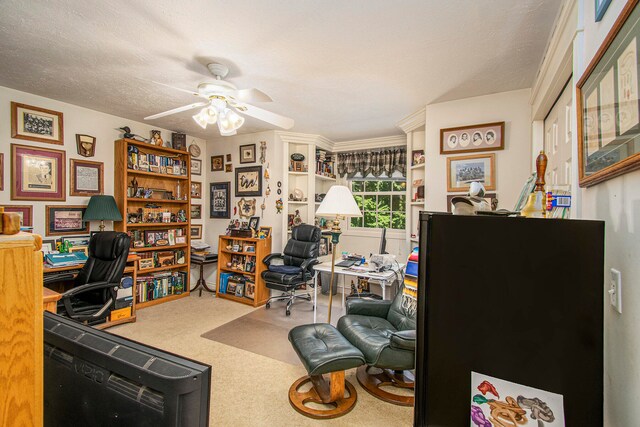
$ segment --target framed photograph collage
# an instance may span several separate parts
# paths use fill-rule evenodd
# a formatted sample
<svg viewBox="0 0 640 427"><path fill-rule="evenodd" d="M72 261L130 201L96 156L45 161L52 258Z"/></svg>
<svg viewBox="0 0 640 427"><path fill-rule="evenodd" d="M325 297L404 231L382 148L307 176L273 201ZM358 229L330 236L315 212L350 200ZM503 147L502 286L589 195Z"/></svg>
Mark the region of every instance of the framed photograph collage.
<svg viewBox="0 0 640 427"><path fill-rule="evenodd" d="M577 84L578 148L579 182L580 187L588 187L636 169L640 168L640 106L638 58L640 35L640 10L637 0L628 2L598 51ZM606 12L607 2L600 2Z"/></svg>

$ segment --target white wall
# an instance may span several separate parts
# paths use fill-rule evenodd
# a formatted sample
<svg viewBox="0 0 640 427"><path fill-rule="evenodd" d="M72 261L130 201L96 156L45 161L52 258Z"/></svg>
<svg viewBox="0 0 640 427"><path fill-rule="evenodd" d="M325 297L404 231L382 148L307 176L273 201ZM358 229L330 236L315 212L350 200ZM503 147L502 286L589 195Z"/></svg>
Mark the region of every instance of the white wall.
<svg viewBox="0 0 640 427"><path fill-rule="evenodd" d="M603 281L603 294L605 298L604 341L604 399L605 410L604 426L619 427L637 425L640 418L640 407L637 403L637 398L640 394L640 367L637 362L640 358L640 286L640 265L637 261L640 257L640 171L637 170L589 188L582 189L583 217L589 219L600 219L605 221L605 277ZM622 0L613 0L602 21L598 23L594 22L594 1L584 0L585 67L591 61L626 2ZM608 303L607 287L610 267L622 272L622 300L623 314L618 314Z"/></svg>
<svg viewBox="0 0 640 427"><path fill-rule="evenodd" d="M159 129L151 124L135 122L131 120L103 113L66 103L3 87L0 87L0 114L4 138L0 139L0 152L4 153L5 164L4 169L4 191L0 192L0 205L33 205L33 231L49 240L45 233L45 205L87 205L89 197L69 196L70 176L70 159L83 159L104 163L104 194L114 194L114 141L120 138L123 133L117 128L128 125L135 134L149 138L151 129ZM35 201L11 200L11 143L66 151L66 201ZM62 112L64 124L64 145L58 145L10 138L11 101L17 102ZM79 133L96 137L95 157L85 158L77 154L75 135ZM187 144L194 142L206 153L206 141L193 137L187 136ZM171 130L161 129L163 140L171 140ZM92 221L90 230L97 230L100 223ZM106 230L112 230L113 222L106 222ZM51 240L60 236L51 236ZM202 223L197 220L193 223Z"/></svg>
<svg viewBox="0 0 640 427"><path fill-rule="evenodd" d="M283 194L278 197L276 183L282 179L284 157L282 153L282 144L275 143L276 137L274 131L269 131L228 137L220 137L210 140L208 144L207 158L203 162L203 167L206 171L207 185L203 190L206 194L206 202L203 200L203 216L207 225L206 240L217 252L219 235L224 233L229 223L230 219L210 219L210 204L209 183L216 182L231 182L231 219L246 220L233 213L241 197L235 197L235 168L260 165L260 141L267 141L266 161L263 165L263 197L249 197L249 199L256 199L256 216L260 216L260 226L272 226L272 252L280 252L282 248L281 240L282 226L282 213L276 214L275 201L281 197L286 198L286 193L283 186ZM228 173L223 171L211 172L211 156L224 155L226 164L226 154L231 154L232 158L233 171ZM256 144L256 163L240 164L239 147L248 144ZM269 185L271 189L270 195L266 196L267 182L264 178L264 171L268 164L270 175ZM263 215L260 205L264 202L267 205Z"/></svg>
<svg viewBox="0 0 640 427"><path fill-rule="evenodd" d="M459 126L505 121L505 150L495 151L496 183L496 191L499 202L499 208L512 209L527 178L530 174L529 167L530 159L531 125L530 88L446 102L426 106L426 141L425 154L426 162L425 185L426 209L432 211L447 211L447 156L440 154L440 129Z"/></svg>

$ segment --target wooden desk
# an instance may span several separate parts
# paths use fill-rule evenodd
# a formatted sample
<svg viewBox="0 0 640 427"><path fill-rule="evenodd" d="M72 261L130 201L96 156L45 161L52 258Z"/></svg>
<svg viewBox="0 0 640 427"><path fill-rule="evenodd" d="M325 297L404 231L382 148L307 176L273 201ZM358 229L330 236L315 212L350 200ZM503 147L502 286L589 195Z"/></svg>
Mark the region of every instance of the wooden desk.
<svg viewBox="0 0 640 427"><path fill-rule="evenodd" d="M110 321L93 326L97 329L103 329L120 324L132 322L136 322L136 302L137 294L136 290L137 268L137 261L141 258L137 255L129 255L126 262L133 265L127 265L124 270L124 273L132 275L133 283L132 288L133 299L131 309L131 316L113 321ZM59 293L45 287L43 287L43 300L44 310L56 313L57 309L57 302L63 296ZM57 273L66 271L81 270L84 264L61 267L53 267L43 266L43 271L44 275L52 273Z"/></svg>

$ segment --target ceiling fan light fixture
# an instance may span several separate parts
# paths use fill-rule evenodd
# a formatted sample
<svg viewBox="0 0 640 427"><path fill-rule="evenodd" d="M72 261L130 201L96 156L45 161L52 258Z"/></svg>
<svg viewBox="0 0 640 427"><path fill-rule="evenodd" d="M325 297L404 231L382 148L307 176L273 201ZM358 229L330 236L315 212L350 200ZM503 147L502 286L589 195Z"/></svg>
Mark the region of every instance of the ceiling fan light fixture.
<svg viewBox="0 0 640 427"><path fill-rule="evenodd" d="M241 116L234 111L233 110L229 110L226 115L226 118L230 123L234 130L239 128L244 124L245 118Z"/></svg>
<svg viewBox="0 0 640 427"><path fill-rule="evenodd" d="M205 109L203 109L197 114L192 116L192 117L197 124L204 129L206 129L208 122L207 120L208 116L204 114Z"/></svg>
<svg viewBox="0 0 640 427"><path fill-rule="evenodd" d="M206 120L208 124L215 124L218 118L218 113L214 107L210 106L202 110L202 114L206 117Z"/></svg>

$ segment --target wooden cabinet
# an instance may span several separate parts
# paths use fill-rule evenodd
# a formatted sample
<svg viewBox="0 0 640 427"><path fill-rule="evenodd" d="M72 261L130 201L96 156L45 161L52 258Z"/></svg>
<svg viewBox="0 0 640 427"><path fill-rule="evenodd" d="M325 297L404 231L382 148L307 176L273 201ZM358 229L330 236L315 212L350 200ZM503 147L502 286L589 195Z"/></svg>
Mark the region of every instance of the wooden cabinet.
<svg viewBox="0 0 640 427"><path fill-rule="evenodd" d="M0 384L2 384L2 396L0 400L0 425L29 425L38 426L43 424L43 280L42 271L43 265L40 236L27 233L20 233L16 235L0 235Z"/></svg>
<svg viewBox="0 0 640 427"><path fill-rule="evenodd" d="M218 252L218 274L216 296L229 299L256 307L265 304L270 295L261 276L262 271L266 268L262 261L265 257L271 253L271 236L265 239L251 238L244 238L221 235L219 239ZM243 283L242 292L236 292L237 285L232 293L228 282L230 281L234 284ZM224 287L221 275L229 275Z"/></svg>
<svg viewBox="0 0 640 427"><path fill-rule="evenodd" d="M136 307L138 309L187 296L189 292L190 244L190 157L187 152L127 139L122 139L115 142L115 176L114 195L124 220L114 224L115 230L126 232L132 237L133 247L129 250L142 258L138 261Z"/></svg>

